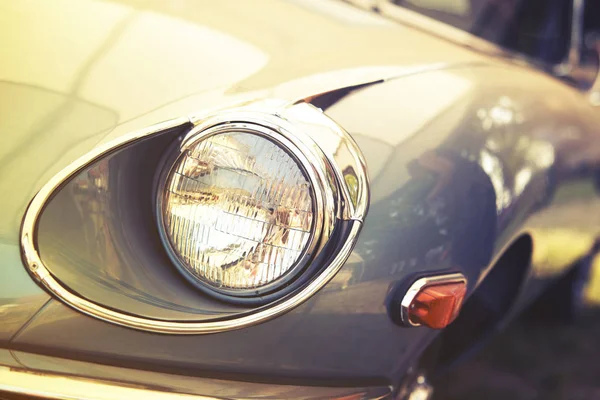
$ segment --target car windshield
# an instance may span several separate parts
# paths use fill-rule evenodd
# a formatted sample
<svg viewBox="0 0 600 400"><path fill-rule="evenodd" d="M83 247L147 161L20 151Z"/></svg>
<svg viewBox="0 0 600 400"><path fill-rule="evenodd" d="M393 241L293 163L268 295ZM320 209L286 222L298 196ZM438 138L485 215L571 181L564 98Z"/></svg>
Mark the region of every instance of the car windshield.
<svg viewBox="0 0 600 400"><path fill-rule="evenodd" d="M403 7L463 30L501 46L507 49L521 53L549 65L555 65L564 61L567 56L570 40L572 5L572 0L391 0L395 5Z"/></svg>

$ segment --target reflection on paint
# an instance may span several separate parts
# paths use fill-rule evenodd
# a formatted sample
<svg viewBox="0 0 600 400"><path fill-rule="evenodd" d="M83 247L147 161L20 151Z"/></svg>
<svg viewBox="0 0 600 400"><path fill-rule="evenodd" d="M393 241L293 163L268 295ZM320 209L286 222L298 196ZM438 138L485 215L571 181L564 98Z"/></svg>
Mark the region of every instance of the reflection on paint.
<svg viewBox="0 0 600 400"><path fill-rule="evenodd" d="M49 300L49 296L45 293L31 295L14 298L7 296L4 298L0 298L0 340L5 341L11 339L15 332L35 314L37 310L45 304ZM19 289L13 289L12 292L17 294Z"/></svg>
<svg viewBox="0 0 600 400"><path fill-rule="evenodd" d="M32 85L64 94L71 93L80 99L112 110L119 115L120 122L133 118L143 112L188 95L216 88L250 76L265 66L269 57L255 46L222 32L175 17L150 11L139 10L127 5L86 0L61 0L51 3L43 2L33 7L13 2L0 4L0 12L7 22L0 25L0 46L8 51L7 58L12 61L0 64L0 80ZM49 58L64 60L60 63L43 62ZM68 10L76 18L65 18L64 10ZM15 31L19 32L19 44L14 41ZM30 57L32 53L37 54L39 58ZM28 17L23 20L24 12Z"/></svg>
<svg viewBox="0 0 600 400"><path fill-rule="evenodd" d="M528 127L524 124L525 116L520 103L508 96L501 96L487 108L483 107L478 109L476 113L479 123L474 128L485 137L483 148L479 151L478 162L490 177L496 193L497 209L498 214L512 205L516 199L520 197L536 174L542 173L554 163L555 157L555 151L553 145L540 138L532 137ZM512 176L512 182L507 180L507 176Z"/></svg>
<svg viewBox="0 0 600 400"><path fill-rule="evenodd" d="M584 303L588 305L596 307L600 307L600 253L593 258L592 265L590 272L590 276L588 281L583 290Z"/></svg>
<svg viewBox="0 0 600 400"><path fill-rule="evenodd" d="M496 205L498 213L500 212L510 204L512 196L508 188L505 187L505 182L503 172L503 167L498 157L495 156L487 150L481 150L479 157L479 162L483 170L489 175L496 193Z"/></svg>
<svg viewBox="0 0 600 400"><path fill-rule="evenodd" d="M531 167L525 167L518 171L514 179L515 180L514 187L514 192L516 196L520 196L527 185L531 179L533 173Z"/></svg>
<svg viewBox="0 0 600 400"><path fill-rule="evenodd" d="M73 199L81 221L89 221L83 225L84 241L87 245L87 256L89 260L98 259L102 267L102 273L117 278L122 274L121 269L114 267L119 265L119 255L113 242L115 240L107 223L113 216L113 212L109 209L111 194L109 190L109 172L108 159L99 161L76 179L73 186Z"/></svg>

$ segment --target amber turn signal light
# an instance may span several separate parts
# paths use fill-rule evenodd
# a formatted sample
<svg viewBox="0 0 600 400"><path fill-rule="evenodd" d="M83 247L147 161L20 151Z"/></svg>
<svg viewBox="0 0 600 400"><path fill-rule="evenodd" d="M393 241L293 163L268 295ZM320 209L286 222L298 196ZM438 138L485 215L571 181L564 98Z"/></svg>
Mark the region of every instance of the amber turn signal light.
<svg viewBox="0 0 600 400"><path fill-rule="evenodd" d="M467 289L466 278L461 274L449 274L445 275L423 278L418 280L412 285L402 300L402 320L406 325L415 326L419 326L423 325L435 329L443 329L456 319L459 313L465 297Z"/></svg>
<svg viewBox="0 0 600 400"><path fill-rule="evenodd" d="M466 293L466 286L463 282L447 284L428 287L419 292L409 308L409 317L412 322L430 327L434 329L440 329L444 328L452 322L458 315Z"/></svg>

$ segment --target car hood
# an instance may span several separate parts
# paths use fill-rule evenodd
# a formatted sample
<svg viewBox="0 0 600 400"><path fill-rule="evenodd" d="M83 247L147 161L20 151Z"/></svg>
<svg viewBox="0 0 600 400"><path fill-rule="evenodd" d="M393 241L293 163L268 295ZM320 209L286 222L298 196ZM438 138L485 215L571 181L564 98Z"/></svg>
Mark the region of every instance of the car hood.
<svg viewBox="0 0 600 400"><path fill-rule="evenodd" d="M448 65L478 60L478 55L411 28L403 26L336 0L241 1L233 0L205 1L131 1L60 0L50 3L11 2L0 5L3 22L0 26L0 42L7 53L0 68L0 80L51 92L71 101L84 102L110 115L104 122L119 124L170 104L181 104L185 99L209 92L232 96L260 91L299 80L305 87L307 78L315 77L311 86L333 80L335 74L346 75L385 70L387 75L399 75L413 71L415 67ZM190 109L178 108L179 113L205 107L203 101Z"/></svg>
<svg viewBox="0 0 600 400"><path fill-rule="evenodd" d="M10 337L47 299L47 295L33 283L20 262L19 231L22 217L31 198L47 180L78 157L109 139L168 119L189 115L206 108L224 105L241 99L274 97L296 99L337 88L388 77L397 77L422 71L483 61L480 55L411 28L400 25L334 0L245 1L233 0L206 1L182 0L167 2L160 0L142 2L136 1L59 0L52 2L3 2L0 6L0 47L5 51L0 70L0 190L2 194L0 213L0 304L14 311L22 302L26 304L11 324L4 324L0 339Z"/></svg>

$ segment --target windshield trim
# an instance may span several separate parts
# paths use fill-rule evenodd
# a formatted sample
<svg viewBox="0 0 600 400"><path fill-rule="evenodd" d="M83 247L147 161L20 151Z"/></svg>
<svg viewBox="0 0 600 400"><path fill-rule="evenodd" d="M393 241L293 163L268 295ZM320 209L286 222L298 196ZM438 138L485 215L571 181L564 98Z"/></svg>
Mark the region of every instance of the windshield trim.
<svg viewBox="0 0 600 400"><path fill-rule="evenodd" d="M501 46L446 23L393 3L389 0L342 0L368 11L375 12L390 19L443 39L487 55L511 61L521 65L526 65L541 70L559 78L568 76L580 63L579 51L579 40L577 36L582 31L584 0L573 0L573 16L570 43L564 60L556 64L549 64L527 55Z"/></svg>

